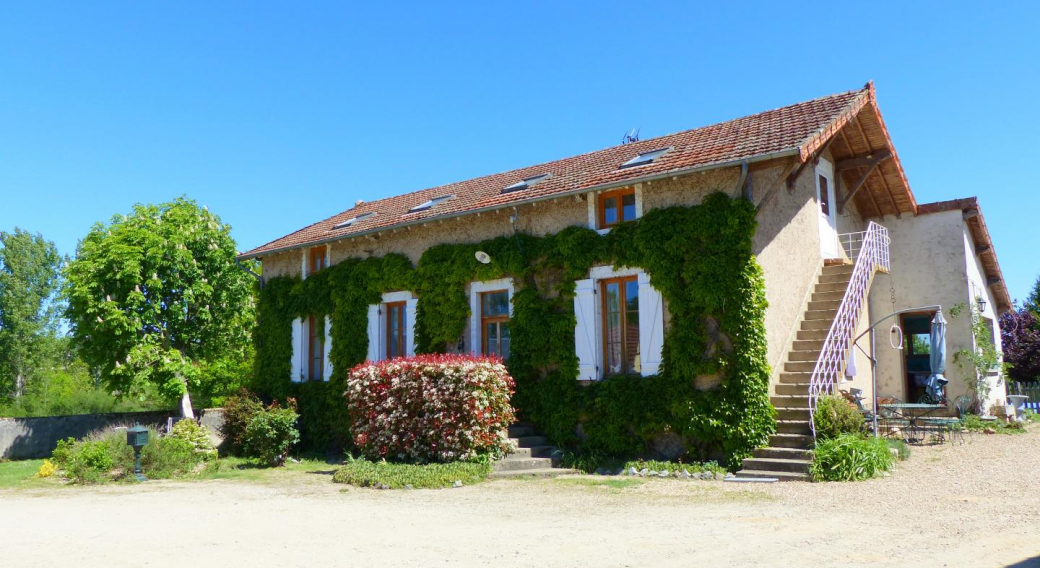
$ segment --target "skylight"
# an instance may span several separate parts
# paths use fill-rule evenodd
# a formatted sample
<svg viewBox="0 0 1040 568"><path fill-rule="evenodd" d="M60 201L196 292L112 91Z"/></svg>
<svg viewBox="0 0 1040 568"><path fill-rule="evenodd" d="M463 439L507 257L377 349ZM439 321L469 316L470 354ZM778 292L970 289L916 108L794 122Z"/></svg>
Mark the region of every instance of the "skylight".
<svg viewBox="0 0 1040 568"><path fill-rule="evenodd" d="M647 164L652 162L657 158L670 151L673 147L666 147L639 154L635 157L621 164L620 168L630 167Z"/></svg>
<svg viewBox="0 0 1040 568"><path fill-rule="evenodd" d="M442 202L452 199L455 195L446 195L431 199L421 204L409 209L409 212L414 212L425 211Z"/></svg>
<svg viewBox="0 0 1040 568"><path fill-rule="evenodd" d="M504 188L500 193L509 193L526 189L538 182L547 178L552 174L547 173L527 178L525 178L519 182L515 183Z"/></svg>
<svg viewBox="0 0 1040 568"><path fill-rule="evenodd" d="M375 212L368 212L339 223L333 226L333 230L345 228L364 220L375 215Z"/></svg>

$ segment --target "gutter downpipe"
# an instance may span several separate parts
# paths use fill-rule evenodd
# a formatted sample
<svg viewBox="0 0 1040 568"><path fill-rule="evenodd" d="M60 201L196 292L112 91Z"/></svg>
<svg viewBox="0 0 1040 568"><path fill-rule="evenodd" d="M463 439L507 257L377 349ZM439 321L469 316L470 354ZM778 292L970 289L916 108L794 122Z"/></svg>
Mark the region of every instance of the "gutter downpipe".
<svg viewBox="0 0 1040 568"><path fill-rule="evenodd" d="M877 380L876 365L877 361L876 356L876 326L890 318L903 313L924 311L934 309L940 313L942 309L941 305L931 305L919 307L909 308L893 312L879 319L870 325L867 331L862 333L853 339L853 345L866 355L871 364L872 386L872 407L873 422L872 427L875 438L879 437L878 428ZM858 343L859 339L870 333L871 352L869 355Z"/></svg>
<svg viewBox="0 0 1040 568"><path fill-rule="evenodd" d="M248 274L252 276L258 281L260 289L262 289L264 284L264 280L261 275L253 271L242 263L242 259L236 256L235 262L238 267Z"/></svg>
<svg viewBox="0 0 1040 568"><path fill-rule="evenodd" d="M243 255L235 258L241 260L247 260L259 257L368 235L386 231L471 215L478 213L484 213L577 195L585 194L623 187L639 183L649 182L699 172L738 166L781 158L800 155L796 147L789 149L748 158L743 158L720 163L679 169L627 180L607 183L549 195L533 199L526 200L420 219L410 222L392 225L349 234L266 251L252 255Z"/></svg>

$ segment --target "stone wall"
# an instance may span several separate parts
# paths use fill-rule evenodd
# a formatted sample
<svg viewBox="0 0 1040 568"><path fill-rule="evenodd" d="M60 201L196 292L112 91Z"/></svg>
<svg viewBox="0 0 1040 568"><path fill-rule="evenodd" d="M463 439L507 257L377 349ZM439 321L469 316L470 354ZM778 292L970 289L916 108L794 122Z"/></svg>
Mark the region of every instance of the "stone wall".
<svg viewBox="0 0 1040 568"><path fill-rule="evenodd" d="M175 415L168 411L75 415L26 418L0 418L0 459L28 459L49 457L59 440L71 437L79 439L93 432L109 428L137 424L155 427L165 427L167 419ZM222 441L217 432L223 422L223 409L205 409L199 412L202 424L209 430L216 446Z"/></svg>

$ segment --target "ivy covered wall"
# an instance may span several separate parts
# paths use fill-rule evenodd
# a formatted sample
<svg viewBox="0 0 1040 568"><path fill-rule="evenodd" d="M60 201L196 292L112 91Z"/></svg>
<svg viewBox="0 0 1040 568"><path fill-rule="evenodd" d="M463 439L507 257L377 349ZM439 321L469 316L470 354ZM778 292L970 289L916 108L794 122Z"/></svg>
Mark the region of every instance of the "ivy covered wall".
<svg viewBox="0 0 1040 568"><path fill-rule="evenodd" d="M696 206L659 208L604 235L576 226L542 238L523 234L475 243L436 245L425 251L415 267L403 256L392 254L378 258L348 259L306 279L284 276L270 279L260 293L255 389L270 398L296 397L300 403L304 434L313 446L348 443L343 381L346 371L367 357L367 305L378 303L383 292L410 290L419 298L416 320L416 343L418 352L441 352L458 343L470 318L466 284L510 276L514 281L511 354L507 364L518 385L513 405L558 445L614 455L641 455L655 438L666 432L680 436L696 457L721 456L733 467L755 447L764 444L774 428L774 411L768 400L769 369L766 357L764 280L752 251L756 215L752 203L717 192ZM586 385L577 382L578 364L574 346L573 286L598 264L644 269L664 298L671 317L665 331L661 374L652 377L620 376ZM291 320L311 314L332 316L332 375L328 383L291 383ZM488 251L493 261L484 266L473 259L475 250ZM706 382L718 383L714 389L698 390Z"/></svg>

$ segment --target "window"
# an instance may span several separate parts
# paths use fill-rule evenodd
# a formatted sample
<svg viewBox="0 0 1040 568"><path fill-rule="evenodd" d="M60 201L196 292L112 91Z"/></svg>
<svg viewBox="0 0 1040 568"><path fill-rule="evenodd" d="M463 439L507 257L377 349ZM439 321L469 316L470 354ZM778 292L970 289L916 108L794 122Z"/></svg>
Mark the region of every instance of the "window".
<svg viewBox="0 0 1040 568"><path fill-rule="evenodd" d="M481 352L485 355L494 355L504 359L509 357L510 335L508 326L509 316L509 290L497 290L481 293L480 297L481 309Z"/></svg>
<svg viewBox="0 0 1040 568"><path fill-rule="evenodd" d="M547 173L536 176L525 178L519 182L509 185L500 192L504 194L527 189L536 183L550 177L551 174Z"/></svg>
<svg viewBox="0 0 1040 568"><path fill-rule="evenodd" d="M323 374L324 368L324 339L319 326L323 325L323 320L312 315L308 319L308 356L307 379L313 381L321 381L325 378Z"/></svg>
<svg viewBox="0 0 1040 568"><path fill-rule="evenodd" d="M386 358L392 358L406 356L406 346L405 323L406 301L385 303L386 326L385 324L387 335L386 342Z"/></svg>
<svg viewBox="0 0 1040 568"><path fill-rule="evenodd" d="M819 174L820 204L822 214L829 216L831 207L830 200L830 194L828 184L828 178L822 174Z"/></svg>
<svg viewBox="0 0 1040 568"><path fill-rule="evenodd" d="M314 274L325 268L326 268L326 246L323 245L310 248L308 253L307 274Z"/></svg>
<svg viewBox="0 0 1040 568"><path fill-rule="evenodd" d="M603 280L600 282L602 323L604 352L603 358L606 375L637 373L642 373L640 351L639 320L639 286L636 276Z"/></svg>
<svg viewBox="0 0 1040 568"><path fill-rule="evenodd" d="M446 195L431 199L421 204L411 208L408 212L416 212L428 210L434 206L448 200L452 199L455 195Z"/></svg>
<svg viewBox="0 0 1040 568"><path fill-rule="evenodd" d="M597 229L607 229L620 223L633 220L637 218L636 196L634 188L625 188L602 193L596 197L598 210L597 223Z"/></svg>
<svg viewBox="0 0 1040 568"><path fill-rule="evenodd" d="M639 154L635 157L621 164L620 168L632 167L647 164L652 162L656 159L672 149L672 147L665 148L662 148Z"/></svg>
<svg viewBox="0 0 1040 568"><path fill-rule="evenodd" d="M358 216L354 217L342 222L338 223L333 226L333 230L340 229L348 227L373 216L377 213L373 212L369 212Z"/></svg>

